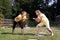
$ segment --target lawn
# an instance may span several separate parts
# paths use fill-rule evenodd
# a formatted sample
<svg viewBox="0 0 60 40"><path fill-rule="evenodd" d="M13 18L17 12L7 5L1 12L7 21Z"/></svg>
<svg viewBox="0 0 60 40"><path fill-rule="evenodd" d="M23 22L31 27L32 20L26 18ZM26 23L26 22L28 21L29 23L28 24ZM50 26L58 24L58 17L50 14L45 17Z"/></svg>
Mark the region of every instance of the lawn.
<svg viewBox="0 0 60 40"><path fill-rule="evenodd" d="M23 35L25 36L21 35L20 28L16 28L13 35L12 33L11 35L11 28L6 28L1 30L0 33L0 40L60 40L60 28L58 27L51 27L55 35L52 37L49 33L43 36L36 38L35 36L34 38L35 28L25 28L25 35ZM42 31L45 32L46 30L45 26L44 28L43 26L40 30L41 33Z"/></svg>

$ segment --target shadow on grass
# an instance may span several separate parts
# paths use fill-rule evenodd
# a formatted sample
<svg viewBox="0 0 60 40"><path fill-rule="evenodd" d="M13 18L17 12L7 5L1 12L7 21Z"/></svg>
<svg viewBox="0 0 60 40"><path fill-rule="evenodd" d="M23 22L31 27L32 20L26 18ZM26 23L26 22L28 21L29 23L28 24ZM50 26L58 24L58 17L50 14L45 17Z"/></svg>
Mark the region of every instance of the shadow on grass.
<svg viewBox="0 0 60 40"><path fill-rule="evenodd" d="M20 33L12 33L14 34L10 33L6 32L8 33L0 33L3 34L7 34L18 35L23 35ZM23 34L26 35L35 35L31 33L25 33L27 34Z"/></svg>
<svg viewBox="0 0 60 40"><path fill-rule="evenodd" d="M15 35L23 35L21 33L12 33L14 34L10 33L6 32L7 33L2 33L0 34L4 34ZM24 35L30 35L34 36L36 34L30 33L25 33ZM50 36L50 33L49 35L47 34L40 34L38 35Z"/></svg>

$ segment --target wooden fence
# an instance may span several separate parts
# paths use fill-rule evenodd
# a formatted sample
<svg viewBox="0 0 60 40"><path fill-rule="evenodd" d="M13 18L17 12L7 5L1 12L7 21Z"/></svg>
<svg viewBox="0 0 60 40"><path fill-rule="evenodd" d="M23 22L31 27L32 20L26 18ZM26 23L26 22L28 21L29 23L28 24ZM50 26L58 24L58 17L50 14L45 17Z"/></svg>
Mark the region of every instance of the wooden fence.
<svg viewBox="0 0 60 40"><path fill-rule="evenodd" d="M13 22L12 19L2 19L1 26L8 26L12 25Z"/></svg>
<svg viewBox="0 0 60 40"><path fill-rule="evenodd" d="M12 26L13 22L13 20L11 19L2 19L2 21L0 25L3 27L6 26ZM56 19L55 24L60 25L60 17L58 18L57 16Z"/></svg>

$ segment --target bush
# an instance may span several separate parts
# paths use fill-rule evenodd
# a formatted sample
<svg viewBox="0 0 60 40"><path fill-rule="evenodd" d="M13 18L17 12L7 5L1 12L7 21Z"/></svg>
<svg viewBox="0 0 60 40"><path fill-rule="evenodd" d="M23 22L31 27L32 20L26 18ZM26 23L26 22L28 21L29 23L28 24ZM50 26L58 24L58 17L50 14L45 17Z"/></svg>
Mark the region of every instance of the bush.
<svg viewBox="0 0 60 40"><path fill-rule="evenodd" d="M33 27L34 27L38 24L34 21L29 21L28 26Z"/></svg>

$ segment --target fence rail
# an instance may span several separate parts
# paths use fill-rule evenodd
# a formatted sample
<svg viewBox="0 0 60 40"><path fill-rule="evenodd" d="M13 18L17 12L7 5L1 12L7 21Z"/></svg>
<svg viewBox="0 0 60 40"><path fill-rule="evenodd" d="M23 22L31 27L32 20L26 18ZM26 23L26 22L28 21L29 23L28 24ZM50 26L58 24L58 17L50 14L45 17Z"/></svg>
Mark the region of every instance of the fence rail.
<svg viewBox="0 0 60 40"><path fill-rule="evenodd" d="M0 25L3 27L4 26L11 26L13 24L13 20L11 19L2 19L2 21ZM60 18L59 20L60 16L59 18L57 16L56 19L55 24L60 25ZM31 23L31 25L32 25L32 24Z"/></svg>
<svg viewBox="0 0 60 40"><path fill-rule="evenodd" d="M12 19L2 19L1 26L8 26L12 25L13 22Z"/></svg>

